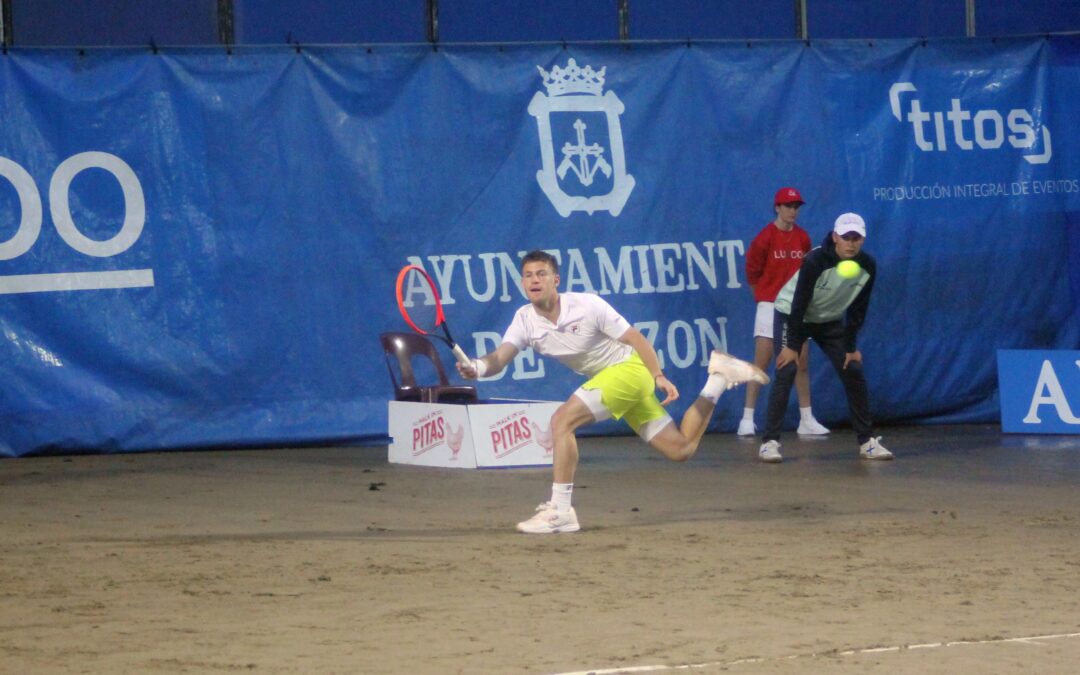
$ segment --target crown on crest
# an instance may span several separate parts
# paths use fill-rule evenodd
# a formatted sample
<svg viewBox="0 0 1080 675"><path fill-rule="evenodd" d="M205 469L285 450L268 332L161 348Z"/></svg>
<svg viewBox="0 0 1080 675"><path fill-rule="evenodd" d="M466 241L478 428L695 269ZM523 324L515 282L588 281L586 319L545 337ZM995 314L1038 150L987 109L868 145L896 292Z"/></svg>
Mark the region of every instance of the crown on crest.
<svg viewBox="0 0 1080 675"><path fill-rule="evenodd" d="M568 94L583 93L599 96L603 88L605 77L606 66L595 72L589 64L582 68L578 66L574 58L569 58L566 68L561 68L556 64L549 73L541 67L537 66L549 95L558 96Z"/></svg>

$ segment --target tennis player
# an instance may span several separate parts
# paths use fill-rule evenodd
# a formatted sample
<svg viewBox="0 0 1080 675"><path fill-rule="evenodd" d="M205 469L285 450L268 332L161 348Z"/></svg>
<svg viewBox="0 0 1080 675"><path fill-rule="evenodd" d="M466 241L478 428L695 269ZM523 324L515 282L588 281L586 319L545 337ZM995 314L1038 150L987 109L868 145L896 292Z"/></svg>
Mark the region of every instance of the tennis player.
<svg viewBox="0 0 1080 675"><path fill-rule="evenodd" d="M695 453L720 396L725 390L751 380L765 385L769 379L762 369L718 351L711 352L706 385L677 425L663 407L680 397L676 386L662 373L656 352L646 338L604 300L593 294L557 291L560 280L557 259L544 251L532 251L522 259L522 286L530 303L519 309L497 349L467 365L457 364L460 374L469 380L502 371L520 351L532 346L537 353L553 357L576 372L590 378L552 415L551 426L553 437L553 482L550 501L540 504L533 517L516 525L519 531L532 534L574 532L581 528L572 504L572 489L578 458L575 429L593 422L623 418L642 439L673 461L685 461ZM656 396L657 389L665 394L662 403Z"/></svg>

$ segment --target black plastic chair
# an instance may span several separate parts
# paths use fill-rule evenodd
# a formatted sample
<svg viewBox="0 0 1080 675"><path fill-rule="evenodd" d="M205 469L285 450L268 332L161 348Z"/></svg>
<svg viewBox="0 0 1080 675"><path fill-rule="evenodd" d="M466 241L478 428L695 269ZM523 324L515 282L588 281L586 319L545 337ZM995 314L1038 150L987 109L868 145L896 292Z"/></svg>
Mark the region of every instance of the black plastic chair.
<svg viewBox="0 0 1080 675"><path fill-rule="evenodd" d="M395 399L401 401L414 401L430 403L445 402L469 403L478 401L477 390L473 385L451 385L442 362L433 343L424 336L407 332L388 332L379 335L388 369L395 393ZM429 359L433 365L439 380L438 384L424 385L418 384L412 362L417 356Z"/></svg>

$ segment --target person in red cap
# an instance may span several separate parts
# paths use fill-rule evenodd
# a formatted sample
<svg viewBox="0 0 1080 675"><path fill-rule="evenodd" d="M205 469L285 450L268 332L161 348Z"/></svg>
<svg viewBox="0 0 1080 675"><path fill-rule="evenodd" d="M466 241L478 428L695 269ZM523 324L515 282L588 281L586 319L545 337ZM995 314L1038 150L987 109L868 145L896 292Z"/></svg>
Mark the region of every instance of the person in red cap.
<svg viewBox="0 0 1080 675"><path fill-rule="evenodd" d="M752 242L746 255L746 277L757 304L754 326L755 348L754 364L766 370L773 358L774 351L773 330L774 303L779 291L799 270L805 255L811 248L811 240L806 231L795 223L799 208L805 203L796 187L782 187L774 196L775 220L764 227ZM801 435L825 435L830 431L817 421L812 413L808 367L808 343L805 343L800 354L795 382L800 409L800 422L796 432ZM747 386L743 416L736 431L739 437L755 436L754 414L761 386L752 382Z"/></svg>

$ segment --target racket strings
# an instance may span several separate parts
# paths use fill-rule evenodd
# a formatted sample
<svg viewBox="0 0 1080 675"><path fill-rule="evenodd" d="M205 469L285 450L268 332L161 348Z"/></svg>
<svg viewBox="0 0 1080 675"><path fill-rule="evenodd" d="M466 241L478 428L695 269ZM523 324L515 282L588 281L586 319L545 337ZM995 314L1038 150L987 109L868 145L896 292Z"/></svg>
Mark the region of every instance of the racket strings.
<svg viewBox="0 0 1080 675"><path fill-rule="evenodd" d="M415 304L413 307L406 307L404 310L408 318L416 328L424 332L431 332L438 326L436 306L432 305Z"/></svg>

